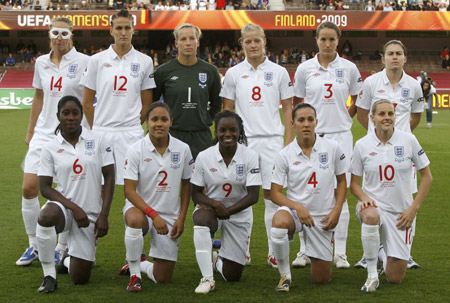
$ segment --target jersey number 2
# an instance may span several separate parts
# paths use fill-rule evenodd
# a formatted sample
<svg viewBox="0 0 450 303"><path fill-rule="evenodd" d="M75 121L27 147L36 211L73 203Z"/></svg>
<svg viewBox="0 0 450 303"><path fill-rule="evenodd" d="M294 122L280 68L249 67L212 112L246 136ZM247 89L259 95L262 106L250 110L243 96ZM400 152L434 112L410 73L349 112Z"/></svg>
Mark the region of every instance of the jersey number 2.
<svg viewBox="0 0 450 303"><path fill-rule="evenodd" d="M158 185L159 186L167 186L168 184L167 185L166 180L168 175L166 171L161 171L158 173L163 175L163 178Z"/></svg>

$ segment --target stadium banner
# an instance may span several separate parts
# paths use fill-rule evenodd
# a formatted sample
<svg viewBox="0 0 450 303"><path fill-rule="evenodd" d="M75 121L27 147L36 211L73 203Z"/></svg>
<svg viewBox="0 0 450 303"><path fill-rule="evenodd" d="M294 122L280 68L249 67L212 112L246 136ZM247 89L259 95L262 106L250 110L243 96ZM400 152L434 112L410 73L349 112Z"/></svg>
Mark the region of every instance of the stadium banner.
<svg viewBox="0 0 450 303"><path fill-rule="evenodd" d="M244 10L228 11L224 10L210 11L156 11L143 10L139 11L130 11L134 18L136 30L172 30L182 23L192 23L204 30L238 30L248 23L256 23L266 30L315 30L320 23L326 21L331 21L337 24L342 30L389 31L399 30L408 31L450 31L450 12L426 11L398 11L388 12L378 11L374 12L356 11L331 12L321 11L260 11ZM109 18L115 11L104 10L98 11L89 10L85 11L0 11L0 30L47 30L52 18L58 16L64 16L69 18L73 21L75 29L82 30L92 29L99 30L109 30Z"/></svg>
<svg viewBox="0 0 450 303"><path fill-rule="evenodd" d="M33 89L0 89L0 109L30 109L31 107L34 94L35 90Z"/></svg>

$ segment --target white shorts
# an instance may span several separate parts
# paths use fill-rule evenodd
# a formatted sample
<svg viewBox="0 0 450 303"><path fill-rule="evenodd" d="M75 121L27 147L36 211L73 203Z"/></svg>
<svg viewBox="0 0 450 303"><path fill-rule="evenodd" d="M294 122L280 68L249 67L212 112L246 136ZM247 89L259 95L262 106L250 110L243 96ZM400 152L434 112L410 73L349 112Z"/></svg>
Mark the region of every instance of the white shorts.
<svg viewBox="0 0 450 303"><path fill-rule="evenodd" d="M248 147L253 150L259 154L259 159L260 169L262 181L262 188L266 190L270 190L271 186L272 171L274 166L275 160L279 153L283 149L284 141L282 136L271 136L269 137L256 137L248 138Z"/></svg>
<svg viewBox="0 0 450 303"><path fill-rule="evenodd" d="M105 131L101 129L96 128L95 131L101 132L105 134L105 138L112 144L114 156L115 163L116 177L116 185L123 185L124 181L123 174L126 154L129 148L132 144L136 142L144 136L144 130L140 127L138 128L132 128L128 130L120 131Z"/></svg>
<svg viewBox="0 0 450 303"><path fill-rule="evenodd" d="M42 136L35 133L30 141L27 153L25 157L24 166L24 173L34 174L38 174L39 165L40 161L40 156L43 146L53 138Z"/></svg>
<svg viewBox="0 0 450 303"><path fill-rule="evenodd" d="M221 230L221 234L220 238L221 242L221 247L219 251L219 256L225 259L235 262L244 266L246 259L246 252L253 222L253 213L250 207L232 216L227 220L218 220L218 230ZM199 208L195 207L194 212Z"/></svg>
<svg viewBox="0 0 450 303"><path fill-rule="evenodd" d="M324 138L338 142L339 146L345 155L346 158L348 162L348 164L350 164L350 160L352 156L353 150L353 136L351 131L347 131L334 133L325 133L323 136ZM351 175L349 172L344 173L346 174L347 188L351 187L350 186L350 183ZM337 184L335 181L335 188ZM349 170L349 167L346 169Z"/></svg>
<svg viewBox="0 0 450 303"><path fill-rule="evenodd" d="M289 240L293 242L294 235L302 231L304 232L306 252L305 252L308 257L310 257L326 261L332 261L333 251L334 229L326 231L322 229L326 224L319 221L325 216L312 216L315 226L313 227L304 227L299 218L296 211L289 208L285 206L281 206L277 211L284 210L290 213L294 221L295 225L295 230L292 236Z"/></svg>
<svg viewBox="0 0 450 303"><path fill-rule="evenodd" d="M380 227L383 246L387 256L392 257L403 260L409 260L413 240L415 233L416 221L415 217L412 225L410 229L404 230L399 230L396 226L398 222L397 218L402 214L400 213L394 213L383 210L378 207L377 210L380 215ZM359 214L359 209L361 202L358 202L356 206L356 215L361 224L361 220Z"/></svg>
<svg viewBox="0 0 450 303"><path fill-rule="evenodd" d="M53 203L57 205L62 211L64 215L65 219L65 224L63 232L69 231L68 239L69 255L74 257L92 262L95 262L95 256L97 245L97 239L94 232L95 227L95 223L97 218L91 215L88 215L90 223L88 227L84 228L79 228L77 223L73 216L72 211L65 208L60 202L54 201L48 201L43 207L48 203Z"/></svg>
<svg viewBox="0 0 450 303"><path fill-rule="evenodd" d="M174 224L177 218L169 218L163 215L160 215L166 223L169 231L166 235L159 235L153 225L152 219L147 216L146 217L148 221L149 225L150 242L151 246L149 254L150 257L160 259L176 262L177 260L179 242L180 238L174 239L170 238L170 234L172 230ZM131 207L135 207L133 204L127 201L123 209L123 216Z"/></svg>

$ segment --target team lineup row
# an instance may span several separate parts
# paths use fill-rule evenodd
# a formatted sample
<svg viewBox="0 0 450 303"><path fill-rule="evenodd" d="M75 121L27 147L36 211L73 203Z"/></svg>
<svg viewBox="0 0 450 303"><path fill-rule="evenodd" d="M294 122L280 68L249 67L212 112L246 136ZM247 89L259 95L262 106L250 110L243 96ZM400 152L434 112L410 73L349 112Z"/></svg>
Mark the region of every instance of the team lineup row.
<svg viewBox="0 0 450 303"><path fill-rule="evenodd" d="M141 272L146 273L154 282L170 282L177 257L177 242L183 232L190 196L196 204L193 216L196 256L202 275L196 293L207 293L215 288L211 263L212 237L220 227L222 244L213 266L228 281L239 281L246 262L250 262L249 245L253 216L250 206L258 201L259 187L263 188L269 264L279 268L281 279L276 291L288 291L291 281L288 256L288 239L300 231L303 261L311 262L313 280L318 283L330 281L332 256L331 236L334 232L335 248L334 263L349 267L345 253L349 215L345 192L348 185L359 201L357 213L362 224L362 239L368 278L361 290L368 292L375 291L379 284L376 266L380 227L385 250L380 250L388 280L399 284L405 275L414 233L416 212L425 197L431 182L428 159L411 132L418 125L423 107L423 95L419 84L403 72L407 50L400 41L390 40L384 47L384 70L362 81L356 66L335 54L341 33L335 24L326 21L318 27L316 36L319 52L316 57L298 66L293 85L285 69L270 62L265 56L265 34L259 25L248 24L241 31L241 44L247 57L245 61L227 71L222 88L217 69L196 57L201 31L191 24L182 24L173 32L179 57L161 66L153 73L151 58L136 52L130 44L134 30L131 16L125 10L112 16L110 31L115 43L107 50L90 58L80 54L72 47L72 24L67 18L54 18L49 31L52 51L37 60L33 85L36 89L26 141L29 146L24 169L22 212L30 246L15 264L26 265L39 258L45 274L39 292L53 292L57 287L55 262L60 273L68 269L74 284L83 284L88 281L95 256L96 238L106 235L108 228L108 215L115 184L123 185L127 200L123 212L126 225L125 240L127 264L122 271L131 275L127 291L141 291ZM367 140L374 142L371 150L358 150L358 142L353 153L352 118L357 112L360 123L368 130ZM141 259L143 235L151 233L151 262ZM411 194L417 191L413 163L423 177L416 199ZM37 196L39 190L49 201L41 210ZM145 137L141 125L146 120L150 134ZM216 146L209 129L214 119ZM350 94L353 103L347 110L346 101ZM282 105L283 124L279 114L280 100ZM286 196L282 194L283 185L288 188ZM55 190L51 186L52 180L58 184ZM364 172L363 188L359 185ZM406 186L412 190L401 191Z"/></svg>

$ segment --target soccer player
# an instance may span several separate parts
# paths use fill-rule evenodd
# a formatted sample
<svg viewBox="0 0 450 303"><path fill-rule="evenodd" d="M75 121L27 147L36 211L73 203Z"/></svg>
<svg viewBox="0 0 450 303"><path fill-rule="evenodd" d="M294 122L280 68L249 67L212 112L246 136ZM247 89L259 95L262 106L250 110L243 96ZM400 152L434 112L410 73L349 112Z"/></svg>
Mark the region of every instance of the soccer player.
<svg viewBox="0 0 450 303"><path fill-rule="evenodd" d="M257 153L245 146L247 142L242 120L236 113L229 111L224 111L216 115L215 122L215 132L217 144L200 153L197 158L192 179L192 198L196 205L193 215L194 229L194 241L196 257L202 276L200 283L194 292L205 294L215 289L215 282L213 276L213 269L221 274L226 281L239 281L241 277L245 263L248 237L250 233L253 219L252 205L258 202L261 180ZM213 264L211 263L212 239L215 232L221 228L221 246L219 254L214 257Z"/></svg>
<svg viewBox="0 0 450 303"><path fill-rule="evenodd" d="M55 132L56 137L47 143L42 149L38 174L41 194L49 200L40 211L37 227L37 238L39 257L44 273L44 281L37 291L48 293L55 291L57 287L56 272L54 261L54 253L57 233L69 230L68 247L62 258L63 265L58 265L58 273L63 272L66 266L74 284L84 284L88 282L95 257L97 238L105 236L108 231L108 217L114 191L114 162L111 146L107 140L95 133L81 126L83 114L81 102L75 96L65 96L59 100L57 108L57 117L60 123ZM56 189L52 188L52 183L54 178L59 181ZM104 180L104 189L102 198L102 176ZM66 257L66 251L70 257Z"/></svg>
<svg viewBox="0 0 450 303"><path fill-rule="evenodd" d="M424 107L423 94L420 84L413 78L404 72L403 67L407 60L407 50L401 41L395 40L391 40L384 45L382 61L385 66L384 70L369 77L365 80L356 102L358 122L370 132L374 130L372 120L369 121L369 111L372 105L378 100L386 99L394 102L396 116L395 123L396 130L397 129L411 133L419 124ZM417 193L417 186L416 169L412 164L412 193ZM408 264L408 268L417 268L421 267L411 258ZM366 268L364 256L359 262L354 265L358 268ZM380 258L384 259L383 253Z"/></svg>
<svg viewBox="0 0 450 303"><path fill-rule="evenodd" d="M173 116L173 124L170 130L171 135L188 144L195 159L200 151L212 146L212 137L210 127L215 116L221 110L222 101L219 95L221 86L219 73L216 67L204 61L197 58L197 50L201 36L201 30L196 26L186 23L177 27L174 31L175 45L178 50L178 57L158 67L155 76L156 87L154 95L154 102L163 97L163 101L169 105Z"/></svg>
<svg viewBox="0 0 450 303"><path fill-rule="evenodd" d="M272 219L277 207L271 200L270 191L271 172L276 155L283 147L283 136L286 135L286 145L293 140L293 130L291 122L293 89L288 73L286 69L270 61L265 55L266 40L264 30L257 24L248 24L241 29L241 44L246 56L246 60L228 70L225 76L224 85L220 94L224 99L224 110L236 110L236 113L242 117L250 148L259 153L263 192L264 192L265 210L264 218L268 241L268 257L267 261L270 266L276 268L277 264L273 254L272 244L270 240L270 231ZM284 126L281 121L279 111L280 101L282 106Z"/></svg>
<svg viewBox="0 0 450 303"><path fill-rule="evenodd" d="M194 161L191 155L188 145L169 135L169 129L172 124L172 120L169 107L165 103L156 102L151 105L147 114L147 122L149 134L131 146L126 156L124 176L125 180L125 195L127 200L123 209L124 219L126 224L125 237L125 242L130 279L127 291L134 292L142 291L141 271L156 283L168 283L171 279L177 258L179 239L184 230L184 224L190 198L190 180ZM151 246L150 255L153 259L153 263L145 260L141 262L141 254L143 247L143 235L149 232L151 236Z"/></svg>
<svg viewBox="0 0 450 303"><path fill-rule="evenodd" d="M294 103L303 102L313 105L317 109L318 123L316 132L319 136L339 142L347 159L351 158L353 143L353 137L351 131L352 119L356 112L355 101L361 88L362 78L355 64L340 57L336 50L341 36L341 32L338 26L331 22L323 22L318 27L316 33L316 42L320 52L313 58L299 65L295 74L294 89L295 94ZM345 201L339 223L335 230L335 251L334 262L337 268L350 268L346 254L346 245L350 215L347 201ZM293 263L294 267L302 267L309 261L301 250ZM351 104L348 110L346 106L349 95L351 96ZM350 182L350 174L346 173L348 187ZM304 241L300 234L301 247L304 247Z"/></svg>
<svg viewBox="0 0 450 303"><path fill-rule="evenodd" d="M70 19L63 17L52 18L49 33L51 52L38 58L35 65L33 84L35 88L27 135L25 141L28 146L28 151L24 163L24 173L22 189L22 212L25 229L29 239L29 247L15 264L25 266L38 259L36 236L36 227L40 206L38 198L39 188L37 172L38 173L40 154L43 146L55 137L54 131L58 123L56 116L57 105L60 98L66 95L71 95L81 98L83 93L83 87L78 84L88 62L88 57L76 51L73 46L72 37L73 25ZM67 244L67 232L59 235L59 241L54 254L55 262L59 263L61 255Z"/></svg>
<svg viewBox="0 0 450 303"><path fill-rule="evenodd" d="M153 75L153 63L150 57L135 50L131 43L134 30L132 15L126 10L122 10L111 17L110 35L114 38L114 43L106 50L91 57L87 69L81 80L81 84L85 86L83 106L87 121L93 130L105 132L113 146L116 169L116 185L123 185L123 171L125 156L129 146L144 136L143 130L141 125L145 120L147 110L152 101L152 90L155 86ZM94 111L94 99L96 95L97 101Z"/></svg>
<svg viewBox="0 0 450 303"><path fill-rule="evenodd" d="M313 282L322 284L330 281L332 272L331 268L333 253L333 248L332 244L334 229L338 223L345 198L346 188L346 179L345 175L348 165L348 160L336 141L325 139L314 132L318 123L315 108L308 103L300 103L294 108L292 120L297 134L296 140L284 148L276 159L273 171L271 194L275 203L280 206L274 216L271 231L271 236L281 278L279 283L275 290L282 292L289 292L292 280L289 263L289 241L293 239L294 234L303 230L306 242L306 255L311 259L311 273ZM285 196L283 193L283 184L287 180L287 191Z"/></svg>
<svg viewBox="0 0 450 303"><path fill-rule="evenodd" d="M356 215L362 224L361 233L361 238L367 265L368 277L361 290L365 292L375 292L379 285L377 269L377 261L380 239L379 230L381 230L383 246L388 261L384 262L384 271L389 282L396 284L402 283L405 275L415 232L416 214L424 200L432 182L432 177L427 156L415 137L410 133L396 128L396 108L391 102L383 99L375 102L372 106L371 119L375 130L356 142L351 165L351 191L359 201L356 208ZM414 199L411 193L411 161L415 164L422 178L418 193ZM362 188L360 181L364 175Z"/></svg>

